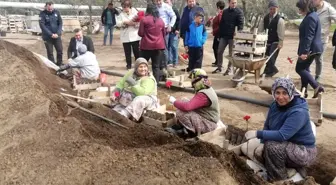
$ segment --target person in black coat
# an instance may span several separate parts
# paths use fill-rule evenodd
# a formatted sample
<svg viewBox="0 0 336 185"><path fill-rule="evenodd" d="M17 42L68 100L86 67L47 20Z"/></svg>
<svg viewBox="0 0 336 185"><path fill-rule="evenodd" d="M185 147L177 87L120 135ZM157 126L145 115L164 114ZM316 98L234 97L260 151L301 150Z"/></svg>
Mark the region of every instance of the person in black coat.
<svg viewBox="0 0 336 185"><path fill-rule="evenodd" d="M321 39L321 24L318 15L315 11L311 0L299 0L296 5L299 10L299 13L304 16L304 18L301 23L299 29L299 45L297 53L299 58L296 65L296 72L300 75L302 88L306 88L305 97L309 96L308 95L307 90L308 83L312 86L314 90L313 98L317 98L319 93L324 92L324 88L318 84L318 83L313 77L310 73L309 68L313 61L316 56L320 55L323 51L323 45Z"/></svg>
<svg viewBox="0 0 336 185"><path fill-rule="evenodd" d="M114 8L113 7L113 3L109 3L108 6L103 12L101 16L101 21L104 26L104 41L103 45L107 45L106 44L107 37L109 32L110 34L110 40L109 44L112 45L113 37L113 33L114 27L116 24L116 16L120 15L119 14L119 12Z"/></svg>
<svg viewBox="0 0 336 185"><path fill-rule="evenodd" d="M82 30L80 29L75 29L74 32L75 32L75 36L71 38L68 48L68 53L67 51L68 59L72 58L73 59L79 56L78 50L78 46L81 44L82 44L86 45L87 49L87 51L94 53L94 46L91 38L86 36L83 36Z"/></svg>
<svg viewBox="0 0 336 185"><path fill-rule="evenodd" d="M336 47L335 48L333 55L332 65L335 70L336 70ZM336 29L335 29L333 34L332 41L332 46L336 46L336 34Z"/></svg>

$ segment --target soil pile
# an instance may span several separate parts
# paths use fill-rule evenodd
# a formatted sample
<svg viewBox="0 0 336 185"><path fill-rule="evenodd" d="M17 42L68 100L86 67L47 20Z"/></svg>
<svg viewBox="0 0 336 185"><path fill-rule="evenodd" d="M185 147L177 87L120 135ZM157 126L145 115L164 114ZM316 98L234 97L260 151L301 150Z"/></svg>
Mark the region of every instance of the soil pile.
<svg viewBox="0 0 336 185"><path fill-rule="evenodd" d="M66 105L66 101L57 93L60 88L70 89L68 83L58 78L34 57L34 55L24 48L0 40L0 69L2 73L0 80L0 91L1 95L0 102L0 174L1 184L126 184L216 184L267 184L249 170L242 159L213 145L202 143L186 143L178 138L165 132L145 125L137 124L128 130L110 125L100 119L86 114L77 109L71 111L70 116L65 116L69 110ZM114 114L106 108L94 105L93 110L111 118L117 118ZM304 184L315 182L309 178Z"/></svg>

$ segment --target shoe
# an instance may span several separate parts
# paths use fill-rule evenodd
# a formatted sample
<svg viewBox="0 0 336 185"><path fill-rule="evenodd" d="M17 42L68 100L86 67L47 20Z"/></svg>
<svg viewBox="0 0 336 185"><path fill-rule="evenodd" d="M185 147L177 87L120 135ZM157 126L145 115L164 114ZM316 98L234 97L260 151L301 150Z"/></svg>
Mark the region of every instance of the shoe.
<svg viewBox="0 0 336 185"><path fill-rule="evenodd" d="M221 73L222 72L221 68L218 68L212 72L212 74Z"/></svg>
<svg viewBox="0 0 336 185"><path fill-rule="evenodd" d="M191 71L187 68L185 69L181 69L182 72L189 72Z"/></svg>
<svg viewBox="0 0 336 185"><path fill-rule="evenodd" d="M231 70L227 69L223 75L224 76L230 75L231 74Z"/></svg>
<svg viewBox="0 0 336 185"><path fill-rule="evenodd" d="M213 64L212 62L212 67L217 67L217 63L215 61Z"/></svg>
<svg viewBox="0 0 336 185"><path fill-rule="evenodd" d="M315 79L319 84L321 79L320 77L321 76L316 76Z"/></svg>
<svg viewBox="0 0 336 185"><path fill-rule="evenodd" d="M314 96L311 98L317 98L319 94L325 92L324 88L322 86L318 86L314 91Z"/></svg>

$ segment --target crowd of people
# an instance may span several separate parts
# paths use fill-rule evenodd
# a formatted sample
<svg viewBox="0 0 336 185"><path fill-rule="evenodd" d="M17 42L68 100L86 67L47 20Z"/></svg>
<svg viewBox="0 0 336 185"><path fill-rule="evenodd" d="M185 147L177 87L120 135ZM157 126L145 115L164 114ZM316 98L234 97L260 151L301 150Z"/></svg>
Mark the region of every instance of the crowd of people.
<svg viewBox="0 0 336 185"><path fill-rule="evenodd" d="M109 34L110 38L109 43L112 46L114 25L121 29L120 37L124 50L128 72L117 84L111 98L114 103L113 109L126 117L138 122L145 110L156 110L159 106L159 101L157 97L157 84L167 72L167 67L176 67L178 62L178 40L182 37L184 48L189 56L188 68L182 70L189 72L192 85L196 93L192 99L186 99L178 100L170 95L169 100L177 109L176 113L177 123L164 130L185 137L194 137L215 130L220 122L220 110L219 101L206 72L202 69L203 53L203 47L208 37L208 33L204 24L204 10L193 0L186 0L187 5L183 10L181 16L170 0L155 0L147 5L146 10L143 14L132 6L131 0L123 0L122 5L122 12L117 11L110 2L100 18L104 26L104 46ZM322 74L323 55L327 46L331 21L336 19L336 10L327 2L323 0L298 0L296 6L300 14L304 17L299 29L298 59L296 65L296 72L301 76L301 88L306 90L303 98L299 95L292 80L288 78L279 78L275 80L272 89L274 101L269 110L263 130L255 130L249 131L244 135L248 141L242 147L243 153L251 159L262 163L267 170L266 180L283 180L289 178L288 168L292 168L305 177L304 168L315 160L317 154L313 125L309 117L309 109L306 100L308 96L308 84L312 86L314 90L313 98L317 97L324 89L319 82ZM68 49L69 62L63 65L61 36L62 30L62 19L60 13L53 8L53 2L47 2L45 10L40 13L40 24L49 60L56 63L60 68L58 72L71 68L79 68L78 77L95 80L99 78L100 71L91 37L84 36L80 29L75 29L75 35L70 41ZM227 45L231 56L233 52L233 40L236 30L241 31L244 26L244 16L242 10L237 7L237 0L228 0L229 7L225 9L225 1L216 2L217 13L212 22L213 48L215 59L211 66L216 67L212 73L221 73L223 66L223 55ZM259 25L259 33L268 30L268 37L266 55L271 57L263 73L267 77L272 77L280 71L276 66L276 61L279 53L284 46L285 34L285 20L279 13L279 5L277 0L270 0L268 6L269 10ZM233 71L230 61L223 75L230 75ZM316 64L315 78L310 72L310 66L315 60ZM57 52L57 63L54 59L53 46ZM336 70L336 54L334 54L333 66ZM333 45L336 46L336 30L333 39ZM135 58L135 62L132 69L132 52ZM148 63L151 59L151 74Z"/></svg>

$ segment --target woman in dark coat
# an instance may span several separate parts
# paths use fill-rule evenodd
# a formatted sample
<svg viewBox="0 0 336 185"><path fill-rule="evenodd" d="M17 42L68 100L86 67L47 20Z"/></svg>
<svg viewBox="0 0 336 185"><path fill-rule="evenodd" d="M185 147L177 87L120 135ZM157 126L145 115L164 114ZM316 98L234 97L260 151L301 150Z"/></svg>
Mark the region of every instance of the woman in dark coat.
<svg viewBox="0 0 336 185"><path fill-rule="evenodd" d="M313 5L312 0L299 0L296 5L299 10L299 14L305 16L300 25L299 30L299 39L298 55L299 57L296 66L296 72L300 75L301 79L302 87L306 89L305 93L305 97L309 96L308 95L307 90L308 83L312 86L314 90L313 98L317 98L319 93L324 92L324 88L318 84L318 83L313 77L310 73L309 68L317 54L320 55L323 51L323 45L321 39L321 26L320 21L318 15L314 10L314 6Z"/></svg>

